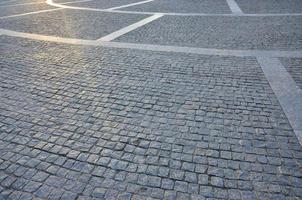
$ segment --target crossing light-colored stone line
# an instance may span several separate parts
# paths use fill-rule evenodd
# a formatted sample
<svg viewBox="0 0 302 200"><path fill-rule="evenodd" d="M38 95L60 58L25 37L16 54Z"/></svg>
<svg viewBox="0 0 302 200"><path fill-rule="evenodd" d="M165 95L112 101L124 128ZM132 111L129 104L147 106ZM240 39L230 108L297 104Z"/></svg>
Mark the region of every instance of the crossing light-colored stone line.
<svg viewBox="0 0 302 200"><path fill-rule="evenodd" d="M14 4L8 5L3 5L1 6L0 4L0 8L11 7L23 6L30 5L43 4L47 4L44 2L31 2L29 3ZM82 0L80 1L75 1L61 3L64 5L66 4L79 3L92 1L94 0Z"/></svg>
<svg viewBox="0 0 302 200"><path fill-rule="evenodd" d="M258 56L257 59L264 73L264 74L268 81L278 100L294 131L301 145L302 145L302 90L297 86L295 82L291 76L284 67L278 58L266 57L262 56Z"/></svg>
<svg viewBox="0 0 302 200"><path fill-rule="evenodd" d="M155 1L153 0L144 0L146 1L142 1L134 3L124 5L110 8L106 9L108 10L114 10L124 8L133 6L147 3Z"/></svg>
<svg viewBox="0 0 302 200"><path fill-rule="evenodd" d="M30 33L26 33L13 31L10 30L0 29L0 35L7 35L7 36L23 38L35 40L46 41L52 42L69 44L82 45L97 46L96 42L93 40L85 40L79 39L65 38L50 36L43 35Z"/></svg>
<svg viewBox="0 0 302 200"><path fill-rule="evenodd" d="M6 16L0 17L0 19L5 19L10 18L23 16L36 14L48 12L59 10L65 9L63 8L54 8L52 9L43 10L31 12L19 14Z"/></svg>
<svg viewBox="0 0 302 200"><path fill-rule="evenodd" d="M102 11L106 12L106 10L102 9L90 8L86 7L70 6L57 3L53 2L53 0L46 0L46 3L49 5L60 8L72 9L77 10L81 10L96 11ZM115 11L111 11L107 10L107 12L113 12Z"/></svg>
<svg viewBox="0 0 302 200"><path fill-rule="evenodd" d="M243 14L242 10L240 8L236 2L235 0L227 0L227 3L229 7L233 14Z"/></svg>
<svg viewBox="0 0 302 200"><path fill-rule="evenodd" d="M4 19L9 18L17 17L29 15L37 14L41 13L54 11L63 9L65 8L52 8L54 9L49 9L37 11L25 13L13 15L6 16L0 17L0 19ZM91 1L93 0L81 0L79 1L67 2L61 4L67 4L78 3ZM16 5L18 4L13 4ZM21 5L20 3L19 5Z"/></svg>
<svg viewBox="0 0 302 200"><path fill-rule="evenodd" d="M238 14L240 13L234 14L219 14L199 13L172 13L174 12L168 13L150 12L132 11L118 10L114 10L102 9L94 8L82 7L72 6L60 4L53 2L53 0L48 0L45 2L49 5L56 7L70 9L79 10L83 10L99 12L121 13L128 14L134 14L149 15L160 14L172 16L207 16L226 17L232 17L247 16L251 17L270 16L302 16L302 13L277 13L259 14L243 14L245 13Z"/></svg>
<svg viewBox="0 0 302 200"><path fill-rule="evenodd" d="M302 57L302 51L269 51L263 50L265 51L259 50L239 50L217 49L204 48L192 47L188 47L170 46L164 45L142 44L133 43L113 42L108 42L106 43L100 43L100 47L101 46L113 47L118 48L133 49L153 51L171 52L182 53L186 53L206 55L230 56L243 57L247 57L251 56L254 57L264 55L262 56L277 57L298 57L296 58Z"/></svg>
<svg viewBox="0 0 302 200"><path fill-rule="evenodd" d="M61 3L63 5L69 4L80 3L89 2L94 0L80 0L78 1L73 1Z"/></svg>
<svg viewBox="0 0 302 200"><path fill-rule="evenodd" d="M0 29L0 34L15 37L37 40L53 42L69 44L107 47L128 49L145 50L149 51L164 52L189 53L193 54L210 55L226 56L247 57L251 56L254 57L264 56L265 57L277 57L298 58L302 58L302 51L296 50L298 51L281 51L271 50L273 51L265 50L239 50L217 49L204 48L190 47L183 47L162 45L144 44L133 43L113 42L100 41L96 42L96 40L89 40L70 38L66 38L36 34L13 31L4 29Z"/></svg>
<svg viewBox="0 0 302 200"><path fill-rule="evenodd" d="M156 14L149 17L135 23L121 29L103 37L97 40L98 41L111 41L127 33L132 31L149 23L157 19L158 19L164 15L161 14Z"/></svg>
<svg viewBox="0 0 302 200"><path fill-rule="evenodd" d="M302 16L302 13L276 13L256 14L243 14L245 13L239 14L225 14L197 13L176 13L170 12L172 13L160 12L148 12L136 11L116 10L106 10L90 8L80 8L79 10L99 11L100 12L120 13L127 14L146 15L161 14L171 16L201 16L220 17L240 17L244 16L251 17L260 17L279 16Z"/></svg>
<svg viewBox="0 0 302 200"><path fill-rule="evenodd" d="M0 8L11 7L24 6L29 5L44 4L46 3L44 2L32 2L28 3L24 3L18 4L4 5L0 5Z"/></svg>

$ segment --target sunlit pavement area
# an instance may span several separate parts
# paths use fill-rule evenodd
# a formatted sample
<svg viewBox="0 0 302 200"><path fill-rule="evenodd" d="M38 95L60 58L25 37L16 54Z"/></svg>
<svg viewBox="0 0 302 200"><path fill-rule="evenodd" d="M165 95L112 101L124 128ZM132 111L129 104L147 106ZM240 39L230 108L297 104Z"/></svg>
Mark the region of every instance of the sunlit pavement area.
<svg viewBox="0 0 302 200"><path fill-rule="evenodd" d="M30 200L49 199L53 200L136 199L202 200L207 199L249 199L296 200L302 198L302 0L297 0L79 0L0 0L0 200Z"/></svg>

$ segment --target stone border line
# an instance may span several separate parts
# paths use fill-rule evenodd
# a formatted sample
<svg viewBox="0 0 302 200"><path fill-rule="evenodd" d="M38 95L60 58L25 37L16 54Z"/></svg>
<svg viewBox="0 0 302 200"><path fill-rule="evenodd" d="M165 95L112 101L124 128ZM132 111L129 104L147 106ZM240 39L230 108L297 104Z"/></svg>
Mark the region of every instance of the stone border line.
<svg viewBox="0 0 302 200"><path fill-rule="evenodd" d="M158 19L164 15L161 14L155 14L151 16L135 23L128 26L112 33L101 38L97 40L98 42L101 41L111 41L127 33L132 31L149 23L153 21Z"/></svg>
<svg viewBox="0 0 302 200"><path fill-rule="evenodd" d="M124 8L133 6L147 3L155 1L153 0L144 0L146 1L142 1L134 3L124 5L110 8L106 9L107 10L114 10Z"/></svg>
<svg viewBox="0 0 302 200"><path fill-rule="evenodd" d="M278 58L258 56L257 60L263 71L280 104L292 127L301 145L302 145L302 90L297 86L295 82L287 71L282 64Z"/></svg>
<svg viewBox="0 0 302 200"><path fill-rule="evenodd" d="M53 2L53 0L46 0L46 4L56 7L70 9L79 10L83 10L99 12L121 13L128 14L133 14L150 15L159 14L177 16L227 16L232 17L247 16L251 17L268 16L302 16L302 13L285 13L277 14L279 13L273 14L246 14L242 13L234 14L235 13L229 14L218 14L198 13L175 13L155 12L149 12L129 11L118 10L104 9L99 9L95 8L81 7L64 5Z"/></svg>
<svg viewBox="0 0 302 200"><path fill-rule="evenodd" d="M59 10L65 9L63 8L54 8L52 9L48 9L42 10L31 12L26 13L18 14L13 15L5 16L0 17L0 19L5 19L10 18L23 16L37 14L41 13L54 11ZM88 2L93 0L81 0L79 1L68 2L62 3L62 5L65 4L79 3L84 2ZM13 4L17 6L27 5L28 4ZM46 3L44 2L38 2L36 3L29 3L31 4ZM5 6L0 6L0 8L3 7Z"/></svg>
<svg viewBox="0 0 302 200"><path fill-rule="evenodd" d="M0 17L0 19L5 19L10 18L23 16L36 14L48 12L59 10L65 9L63 8L52 8L54 9L49 9L37 11L25 13L13 15L6 16Z"/></svg>
<svg viewBox="0 0 302 200"><path fill-rule="evenodd" d="M233 14L243 14L243 12L240 8L238 4L237 4L235 0L226 0L229 7Z"/></svg>
<svg viewBox="0 0 302 200"><path fill-rule="evenodd" d="M192 54L211 55L224 56L247 57L274 57L297 58L302 58L302 50L294 51L286 51L264 50L242 50L220 49L203 48L193 47L184 47L163 45L145 44L136 43L132 43L105 41L90 40L71 38L67 38L28 33L19 32L5 29L0 29L0 34L8 36L36 40L69 44L78 45L97 46L118 48L129 49L143 50L161 52L166 52L187 53Z"/></svg>
<svg viewBox="0 0 302 200"><path fill-rule="evenodd" d="M30 5L41 4L45 4L45 2L32 2L30 3L25 3L17 4L5 5L1 5L0 3L0 8L12 7L23 6Z"/></svg>
<svg viewBox="0 0 302 200"><path fill-rule="evenodd" d="M120 11L115 10L121 8L129 7L141 4L143 4L154 1L155 0L147 0L134 3L118 6L105 9L101 9L85 7L72 6L68 6L61 4L53 2L53 0L46 0L46 4L56 7L64 8L68 9L81 10L93 11L106 12L111 12L115 13L117 12L119 13ZM154 13L151 15L156 14L158 13ZM75 3L77 3L76 1ZM123 12L122 10L121 12Z"/></svg>

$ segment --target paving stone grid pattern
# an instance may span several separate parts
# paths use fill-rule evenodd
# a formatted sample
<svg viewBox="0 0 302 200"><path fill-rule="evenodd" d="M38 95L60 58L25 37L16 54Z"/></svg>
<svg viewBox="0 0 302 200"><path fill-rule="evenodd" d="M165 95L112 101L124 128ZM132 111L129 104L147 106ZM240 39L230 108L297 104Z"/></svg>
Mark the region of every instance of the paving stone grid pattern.
<svg viewBox="0 0 302 200"><path fill-rule="evenodd" d="M293 50L301 48L302 44L302 16L262 17L228 17L224 18L220 17L180 16L167 16L148 24L141 28L133 31L132 34L126 34L115 40L117 41L126 42L132 42L178 46L186 46L212 48L225 49L247 49L270 50Z"/></svg>
<svg viewBox="0 0 302 200"><path fill-rule="evenodd" d="M256 60L252 58L216 57L167 54L156 54L148 52L107 49L88 49L9 39L1 40L1 87L1 148L1 182L3 193L12 192L10 196L14 199L21 195L28 196L35 195L42 198L52 198L62 194L62 199L75 197L79 195L85 199L89 196L101 198L133 197L139 199L148 196L160 199L175 195L179 199L191 197L232 198L265 198L300 197L301 175L301 148ZM12 52L6 47L15 42L21 47L13 46L17 53L11 59L7 58ZM25 53L29 46L35 51Z"/></svg>
<svg viewBox="0 0 302 200"><path fill-rule="evenodd" d="M56 7L39 0L1 0L0 10L5 10L4 16L27 14L0 19L0 199L19 200L59 199L64 200L127 199L209 199L272 199L297 200L302 198L302 148L287 116L269 82L258 58L263 50L281 51L301 51L301 16L290 15L299 12L300 1L292 0L288 4L278 0L255 1L235 0L244 13L290 13L286 16L169 16L161 17L132 31L124 31L122 35L109 44L121 44L126 41L138 45L142 49L114 48L88 45L100 38L150 16L154 12L224 14L233 13L224 0L184 1L157 0L121 9L122 13L113 13L100 10L139 2L134 0L94 1L73 3L67 0L58 0L53 2L75 7L47 12L27 13ZM171 45L183 47L210 48L244 50L259 50L256 56L229 56L202 54L144 50L144 44ZM301 89L302 56L298 58L278 58L298 87L287 90L295 91ZM1 29L20 31L19 35L1 35ZM63 44L65 39L67 44L70 38L78 38L84 45ZM37 35L27 38L21 32L44 35L43 39ZM59 37L63 37L54 42L46 41L48 36ZM76 9L76 5L90 8L86 10ZM13 6L22 3L27 5Z"/></svg>

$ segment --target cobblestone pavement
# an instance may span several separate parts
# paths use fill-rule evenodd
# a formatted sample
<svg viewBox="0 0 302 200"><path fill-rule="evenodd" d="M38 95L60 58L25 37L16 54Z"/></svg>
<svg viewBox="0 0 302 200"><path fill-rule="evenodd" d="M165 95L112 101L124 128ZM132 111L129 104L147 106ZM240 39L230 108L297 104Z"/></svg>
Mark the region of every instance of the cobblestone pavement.
<svg viewBox="0 0 302 200"><path fill-rule="evenodd" d="M73 3L66 0L53 2L67 3L64 9L47 12L28 13L55 7L40 0L0 0L0 11L5 10L4 18L0 18L0 200L67 200L128 199L134 200L153 199L182 200L247 199L302 200L302 147L299 141L300 124L289 117L301 114L301 102L284 105L288 93L301 97L302 57L291 52L301 52L301 16L289 14L299 12L300 1L291 1L287 4L278 0L257 1L253 4L243 0L229 1L185 1L157 0L146 2L131 0L110 1L106 0ZM284 89L281 97L272 78L263 67L267 57L274 54L288 57L270 57L274 61L280 61L284 86L295 85ZM151 22L141 21L157 12L169 12ZM97 39L112 33L114 41L101 42ZM283 13L287 16L258 16L257 13ZM173 52L173 47L159 45L172 45L184 48L183 52ZM236 50L233 57L221 54L231 50ZM155 45L159 49L147 50L145 44ZM190 46L207 54L194 53ZM240 7L234 15L234 3ZM201 16L183 16L194 12ZM255 50L253 56L246 56L250 50ZM130 49L131 44L139 45L137 49ZM215 52L204 48L218 48ZM288 108L296 108L292 111L288 116ZM124 6L119 10L109 8ZM245 11L256 15L245 15ZM282 50L288 54L278 54ZM109 44L116 47L104 47ZM20 31L10 32L2 30Z"/></svg>
<svg viewBox="0 0 302 200"><path fill-rule="evenodd" d="M301 13L302 11L302 2L299 0L291 0L287 1L277 0L264 0L266 1L259 0L255 0L251 1L247 0L236 0L241 9L246 13Z"/></svg>
<svg viewBox="0 0 302 200"><path fill-rule="evenodd" d="M157 1L153 1L152 3L144 4L139 5L127 8L123 8L126 10L145 11L164 12L184 12L188 13L193 12L214 13L231 13L231 12L225 0L212 0L194 1L172 0L159 0Z"/></svg>
<svg viewBox="0 0 302 200"><path fill-rule="evenodd" d="M268 50L272 49L277 50L290 50L301 49L302 45L302 16L262 17L223 17L179 16L166 16L143 27L132 32L132 34L127 34L120 37L116 41L128 42L151 43L149 44L156 43L164 45L187 46L211 48L234 49L261 49Z"/></svg>

